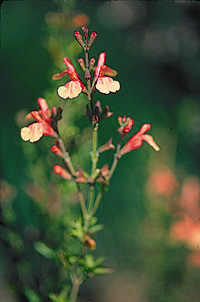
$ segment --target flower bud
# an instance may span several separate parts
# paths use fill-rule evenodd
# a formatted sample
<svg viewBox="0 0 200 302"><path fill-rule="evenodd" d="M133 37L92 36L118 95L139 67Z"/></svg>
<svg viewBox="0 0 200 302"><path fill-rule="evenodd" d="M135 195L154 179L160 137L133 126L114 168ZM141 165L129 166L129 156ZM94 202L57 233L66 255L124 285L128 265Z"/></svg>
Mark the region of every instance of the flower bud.
<svg viewBox="0 0 200 302"><path fill-rule="evenodd" d="M68 171L63 168L59 165L55 165L53 168L54 173L58 174L59 175L63 178L67 180L71 180L72 178L72 177Z"/></svg>
<svg viewBox="0 0 200 302"><path fill-rule="evenodd" d="M93 69L95 62L95 58L91 58L89 64L89 70L91 71Z"/></svg>
<svg viewBox="0 0 200 302"><path fill-rule="evenodd" d="M84 60L81 58L80 59L79 57L78 62L83 71L85 71L85 69L86 69Z"/></svg>
<svg viewBox="0 0 200 302"><path fill-rule="evenodd" d="M101 153L108 150L113 149L115 149L115 147L112 143L112 138L110 138L108 142L107 142L103 145L99 147L98 152Z"/></svg>
<svg viewBox="0 0 200 302"><path fill-rule="evenodd" d="M84 37L88 37L89 32L89 28L87 26L83 26L82 29Z"/></svg>
<svg viewBox="0 0 200 302"><path fill-rule="evenodd" d="M85 70L85 73L84 78L87 80L91 78L90 72L88 68Z"/></svg>
<svg viewBox="0 0 200 302"><path fill-rule="evenodd" d="M74 34L74 36L79 43L83 48L84 50L85 48L85 42L83 40L81 33L78 31L77 30Z"/></svg>
<svg viewBox="0 0 200 302"><path fill-rule="evenodd" d="M122 117L120 116L118 116L118 122L121 127L122 125Z"/></svg>
<svg viewBox="0 0 200 302"><path fill-rule="evenodd" d="M88 44L88 48L90 48L96 39L97 37L97 33L96 32L92 32L90 36L90 38Z"/></svg>
<svg viewBox="0 0 200 302"><path fill-rule="evenodd" d="M86 171L83 170L80 165L78 165L77 170L77 172L75 174L76 178L77 176L76 181L78 183L87 183L87 179L89 176Z"/></svg>
<svg viewBox="0 0 200 302"><path fill-rule="evenodd" d="M84 237L84 243L83 241L84 248L87 248L91 250L95 250L96 248L96 244L95 240L91 238L87 233Z"/></svg>
<svg viewBox="0 0 200 302"><path fill-rule="evenodd" d="M56 111L56 106L52 106L51 108L52 112L52 116L54 116L55 118L56 114L57 109Z"/></svg>
<svg viewBox="0 0 200 302"><path fill-rule="evenodd" d="M60 148L56 145L52 145L54 146L51 146L51 151L55 154L60 157L63 157L63 153Z"/></svg>
<svg viewBox="0 0 200 302"><path fill-rule="evenodd" d="M100 114L99 121L105 120L104 119L109 117L113 115L113 114L114 113L109 111L109 106L106 106L104 110L101 115Z"/></svg>
<svg viewBox="0 0 200 302"><path fill-rule="evenodd" d="M57 112L57 121L61 120L62 118L62 113L63 109L60 107L58 107Z"/></svg>

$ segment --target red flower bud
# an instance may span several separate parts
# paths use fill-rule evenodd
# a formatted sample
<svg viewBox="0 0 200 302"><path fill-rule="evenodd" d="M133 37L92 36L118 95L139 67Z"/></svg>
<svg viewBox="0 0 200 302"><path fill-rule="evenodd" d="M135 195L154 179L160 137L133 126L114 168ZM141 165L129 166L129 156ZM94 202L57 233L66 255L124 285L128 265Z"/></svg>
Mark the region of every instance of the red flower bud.
<svg viewBox="0 0 200 302"><path fill-rule="evenodd" d="M94 42L97 37L97 33L96 32L92 32L90 36L90 38L88 44L88 48L90 48Z"/></svg>
<svg viewBox="0 0 200 302"><path fill-rule="evenodd" d="M54 145L51 147L51 151L55 154L60 157L63 157L63 153L60 148L56 145Z"/></svg>
<svg viewBox="0 0 200 302"><path fill-rule="evenodd" d="M85 42L83 40L81 33L78 31L77 30L74 34L74 36L76 39L80 44L83 48L84 50L85 48Z"/></svg>
<svg viewBox="0 0 200 302"><path fill-rule="evenodd" d="M88 37L89 32L89 28L87 26L83 26L82 29L84 37Z"/></svg>
<svg viewBox="0 0 200 302"><path fill-rule="evenodd" d="M80 59L79 57L78 62L83 71L85 71L85 69L86 69L84 60L81 58Z"/></svg>
<svg viewBox="0 0 200 302"><path fill-rule="evenodd" d="M71 180L72 178L72 177L69 172L60 166L59 165L55 165L53 168L54 173L58 174L59 175L63 178L67 180Z"/></svg>

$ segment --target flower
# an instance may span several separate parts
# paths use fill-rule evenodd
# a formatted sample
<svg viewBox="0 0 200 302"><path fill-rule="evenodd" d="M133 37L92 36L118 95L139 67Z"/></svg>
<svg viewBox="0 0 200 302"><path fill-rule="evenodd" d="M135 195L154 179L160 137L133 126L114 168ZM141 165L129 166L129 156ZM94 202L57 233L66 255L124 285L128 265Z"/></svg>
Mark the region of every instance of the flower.
<svg viewBox="0 0 200 302"><path fill-rule="evenodd" d="M53 75L52 79L55 80L57 80L61 78L66 74L68 74L70 78L71 81L67 82L64 86L60 86L58 89L58 94L61 98L65 99L69 98L71 99L77 97L84 89L85 88L83 84L80 80L78 75L71 61L68 57L65 57L63 60L66 65L68 69L63 71L63 72Z"/></svg>
<svg viewBox="0 0 200 302"><path fill-rule="evenodd" d="M113 92L113 93L119 90L120 88L120 84L118 81L114 81L111 77L105 76L104 77L105 74L109 75L114 76L117 74L116 71L112 70L112 69L105 65L104 66L106 56L105 52L104 52L99 55L97 66L95 70L93 85L92 84L93 88L96 81L96 89L100 91L101 93L108 94L111 92Z"/></svg>
<svg viewBox="0 0 200 302"><path fill-rule="evenodd" d="M36 120L36 122L31 124L27 127L23 127L21 130L21 138L25 141L35 142L39 140L44 135L50 136L56 138L59 136L53 127L52 115L53 111L55 114L55 108L52 107L52 112L49 108L47 104L45 99L41 98L38 98L37 102L41 109L42 110L34 111L30 112L31 116Z"/></svg>
<svg viewBox="0 0 200 302"><path fill-rule="evenodd" d="M152 136L151 136L147 134L143 134L147 131L151 129L151 125L149 124L144 124L141 128L139 132L135 134L132 138L129 139L127 143L123 146L118 155L120 157L124 154L136 149L142 146L143 141L145 141L151 146L156 150L154 151L159 151L160 149L156 143L155 142Z"/></svg>

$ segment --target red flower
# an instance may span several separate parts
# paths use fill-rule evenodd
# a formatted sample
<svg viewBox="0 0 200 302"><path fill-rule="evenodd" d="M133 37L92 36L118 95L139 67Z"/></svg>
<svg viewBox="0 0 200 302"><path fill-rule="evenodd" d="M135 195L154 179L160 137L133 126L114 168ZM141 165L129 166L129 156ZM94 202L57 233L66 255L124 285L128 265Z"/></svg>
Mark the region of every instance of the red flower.
<svg viewBox="0 0 200 302"><path fill-rule="evenodd" d="M83 83L81 82L77 73L71 61L68 57L65 57L63 60L66 65L68 69L63 71L63 72L56 74L51 78L55 80L62 78L65 74L68 74L70 78L71 81L67 82L64 86L60 86L58 89L58 94L61 98L65 99L69 98L71 99L76 97L83 91L84 87Z"/></svg>
<svg viewBox="0 0 200 302"><path fill-rule="evenodd" d="M114 81L111 77L105 76L105 74L113 76L116 75L116 71L112 70L112 69L105 65L104 66L106 55L105 53L100 53L98 61L97 66L95 70L93 85L93 87L96 81L96 89L100 91L101 93L108 94L111 92L115 92L119 90L120 88L120 84L118 81Z"/></svg>
<svg viewBox="0 0 200 302"><path fill-rule="evenodd" d="M21 138L25 141L35 142L39 140L44 135L50 136L56 138L58 137L58 135L54 130L52 127L51 111L48 106L45 99L41 98L38 98L37 102L41 109L41 110L29 112L34 119L35 117L36 122L31 124L27 127L23 127L21 130Z"/></svg>
<svg viewBox="0 0 200 302"><path fill-rule="evenodd" d="M124 154L136 149L142 146L143 141L145 141L151 146L156 150L154 151L159 151L160 149L156 143L155 142L152 136L151 136L147 134L143 134L147 131L151 129L151 125L149 124L144 124L141 128L139 132L137 133L131 138L129 140L123 147L120 151L119 153L120 157Z"/></svg>

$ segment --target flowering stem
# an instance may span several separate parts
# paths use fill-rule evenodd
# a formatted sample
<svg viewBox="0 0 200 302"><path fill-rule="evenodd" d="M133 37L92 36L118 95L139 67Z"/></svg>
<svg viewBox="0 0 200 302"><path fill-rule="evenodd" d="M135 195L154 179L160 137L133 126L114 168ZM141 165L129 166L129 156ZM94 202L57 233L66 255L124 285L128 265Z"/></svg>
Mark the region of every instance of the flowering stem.
<svg viewBox="0 0 200 302"><path fill-rule="evenodd" d="M110 180L115 170L118 163L119 158L118 157L118 153L120 149L121 146L120 141L117 146L117 148L116 152L114 156L114 160L111 168L110 171L108 180Z"/></svg>
<svg viewBox="0 0 200 302"><path fill-rule="evenodd" d="M97 138L98 132L98 124L96 123L93 129L93 141L92 156L92 173L94 173L95 172L98 160L97 149L97 142L98 136Z"/></svg>
<svg viewBox="0 0 200 302"><path fill-rule="evenodd" d="M93 208L90 213L91 217L95 214L98 208L101 201L104 190L103 184L102 187L100 191L101 192L99 192L97 197Z"/></svg>
<svg viewBox="0 0 200 302"><path fill-rule="evenodd" d="M92 115L94 110L93 107L92 95L91 90L91 84L90 77L91 77L89 69L89 56L88 51L85 51L85 61L86 69L85 76L87 73L87 85L88 95L88 99L90 104Z"/></svg>
<svg viewBox="0 0 200 302"><path fill-rule="evenodd" d="M81 280L79 278L75 278L77 279L73 280L72 290L71 291L70 298L70 302L75 302L77 301L78 291L79 293L79 288L81 284Z"/></svg>
<svg viewBox="0 0 200 302"><path fill-rule="evenodd" d="M84 219L85 218L87 214L87 211L85 203L84 197L79 185L77 184L78 189L78 193L79 199L81 206L83 214Z"/></svg>
<svg viewBox="0 0 200 302"><path fill-rule="evenodd" d="M90 211L94 202L94 186L91 185L90 187L89 198L88 213Z"/></svg>
<svg viewBox="0 0 200 302"><path fill-rule="evenodd" d="M93 138L92 153L91 157L92 163L91 175L96 171L97 161L98 163L97 147L98 129L98 125L97 122L93 128ZM90 188L89 199L88 212L91 209L94 201L94 185L91 185Z"/></svg>
<svg viewBox="0 0 200 302"><path fill-rule="evenodd" d="M58 143L64 155L64 160L67 166L68 167L71 174L74 175L75 171L71 161L71 159L68 152L66 151L63 140L59 137L58 139Z"/></svg>

